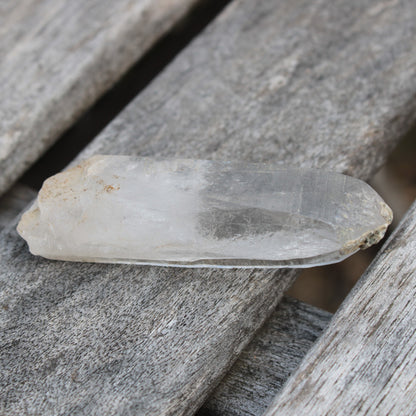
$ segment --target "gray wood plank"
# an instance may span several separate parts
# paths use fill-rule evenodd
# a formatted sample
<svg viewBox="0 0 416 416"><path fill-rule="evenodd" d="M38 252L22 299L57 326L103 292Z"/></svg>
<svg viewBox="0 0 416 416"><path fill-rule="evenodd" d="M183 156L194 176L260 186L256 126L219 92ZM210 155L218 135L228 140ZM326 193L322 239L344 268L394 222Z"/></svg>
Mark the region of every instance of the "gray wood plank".
<svg viewBox="0 0 416 416"><path fill-rule="evenodd" d="M416 415L416 283L416 202L408 212L401 224L385 245L367 271L345 301L316 345L306 357L300 367L277 397L266 414L270 415Z"/></svg>
<svg viewBox="0 0 416 416"><path fill-rule="evenodd" d="M122 74L186 13L199 0L172 0L140 1L120 0L115 2L110 0L0 0L0 121L0 194L6 190L17 177L51 145L66 128L105 91L120 78Z"/></svg>
<svg viewBox="0 0 416 416"><path fill-rule="evenodd" d="M265 0L258 2L240 0L232 3L207 30L190 45L83 153L83 157L99 152L148 155L276 161L301 166L316 166L348 172L366 179L382 163L391 148L416 117L416 46L415 9L411 0L385 4L373 0L301 2ZM20 414L25 408L29 413L56 414L191 414L199 407L274 308L296 274L292 271L178 269L52 262L30 256L23 242L11 228L2 232L0 240L1 269L0 273L1 307L0 408L10 414Z"/></svg>
<svg viewBox="0 0 416 416"><path fill-rule="evenodd" d="M216 415L229 416L258 416L263 414L287 379L298 366L305 355L331 319L331 314L309 305L290 298L284 297L270 318L240 355L236 362L207 401L198 412L198 416L212 416Z"/></svg>
<svg viewBox="0 0 416 416"><path fill-rule="evenodd" d="M36 192L30 188L22 184L17 183L5 194L0 198L0 231L6 226L12 223L22 210L28 206L28 205L36 195Z"/></svg>

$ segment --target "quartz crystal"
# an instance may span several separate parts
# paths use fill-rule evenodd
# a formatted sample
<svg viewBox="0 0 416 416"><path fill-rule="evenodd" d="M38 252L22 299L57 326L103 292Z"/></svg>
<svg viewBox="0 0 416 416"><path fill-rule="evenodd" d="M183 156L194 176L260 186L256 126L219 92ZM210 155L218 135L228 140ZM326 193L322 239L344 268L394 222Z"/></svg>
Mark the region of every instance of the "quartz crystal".
<svg viewBox="0 0 416 416"><path fill-rule="evenodd" d="M32 254L61 260L202 267L302 267L337 262L358 250L378 242L383 236L392 216L391 210L371 187L360 180L337 173L310 169L284 169L266 164L177 159L163 160L125 156L95 156L68 170L46 180L34 204L22 217L17 230L28 243Z"/></svg>

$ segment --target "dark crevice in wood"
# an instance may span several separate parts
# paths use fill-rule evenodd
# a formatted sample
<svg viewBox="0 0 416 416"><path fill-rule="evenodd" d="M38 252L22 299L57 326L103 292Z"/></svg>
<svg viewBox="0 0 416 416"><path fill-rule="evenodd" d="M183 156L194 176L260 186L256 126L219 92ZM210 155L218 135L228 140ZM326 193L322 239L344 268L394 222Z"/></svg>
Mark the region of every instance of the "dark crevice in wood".
<svg viewBox="0 0 416 416"><path fill-rule="evenodd" d="M69 129L59 139L21 178L22 183L38 190L45 179L65 168L78 153L83 149L159 74L224 8L231 0L202 0L195 6L187 16L176 24L174 28L152 47L150 51L146 54L106 93Z"/></svg>

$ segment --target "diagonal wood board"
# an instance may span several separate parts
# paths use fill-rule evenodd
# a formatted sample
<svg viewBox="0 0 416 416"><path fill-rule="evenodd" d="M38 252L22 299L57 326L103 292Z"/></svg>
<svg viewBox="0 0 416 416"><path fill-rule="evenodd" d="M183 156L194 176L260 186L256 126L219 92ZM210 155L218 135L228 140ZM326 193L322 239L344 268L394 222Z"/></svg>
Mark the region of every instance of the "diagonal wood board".
<svg viewBox="0 0 416 416"><path fill-rule="evenodd" d="M272 161L301 166L325 167L367 178L382 164L390 150L415 119L416 99L416 11L411 0L392 3L373 1L259 1L234 1L206 31L191 44L87 149L81 157L97 153L110 153ZM0 274L1 302L0 409L11 415L25 411L45 414L144 414L151 415L192 414L201 404L274 308L297 273L290 271L195 270L54 262L32 257L10 226L2 232L0 240L1 269Z"/></svg>
<svg viewBox="0 0 416 416"><path fill-rule="evenodd" d="M231 416L259 416L263 414L287 379L299 365L303 357L308 351L330 321L332 314L290 298L284 297L264 326L257 332L255 337L239 356L236 362L197 414L199 416L210 416L214 415Z"/></svg>
<svg viewBox="0 0 416 416"><path fill-rule="evenodd" d="M410 415L416 413L416 315L415 311L416 287L416 204L413 205L398 228L386 244L343 304L318 342L269 409L266 415L331 415L335 414L356 415Z"/></svg>
<svg viewBox="0 0 416 416"><path fill-rule="evenodd" d="M36 160L94 101L117 81L136 60L140 57L196 4L199 0L170 0L140 1L120 0L116 2L108 0L0 0L0 194L4 192L32 162Z"/></svg>

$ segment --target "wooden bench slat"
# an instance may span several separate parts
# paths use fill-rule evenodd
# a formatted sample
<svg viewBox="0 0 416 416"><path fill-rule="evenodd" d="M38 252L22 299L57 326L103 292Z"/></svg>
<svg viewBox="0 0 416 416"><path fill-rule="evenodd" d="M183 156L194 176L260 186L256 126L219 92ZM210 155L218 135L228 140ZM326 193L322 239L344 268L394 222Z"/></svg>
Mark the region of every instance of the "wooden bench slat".
<svg viewBox="0 0 416 416"><path fill-rule="evenodd" d="M238 359L226 376L197 414L201 416L209 415L236 416L259 416L263 414L287 379L298 366L305 355L331 319L332 314L285 296L276 309L248 346L243 350Z"/></svg>
<svg viewBox="0 0 416 416"><path fill-rule="evenodd" d="M168 156L281 161L287 164L332 168L366 178L384 161L388 152L415 118L416 67L415 10L412 1L401 0L383 10L375 0L309 2L240 0L232 3L209 28L188 47L83 153L83 158L96 152ZM292 271L181 269L53 262L29 256L23 241L12 231L3 231L0 240L1 269L0 276L2 326L0 367L1 403L10 413L26 409L40 413L101 414L144 413L149 415L190 414L198 408L274 308L296 274Z"/></svg>
<svg viewBox="0 0 416 416"><path fill-rule="evenodd" d="M353 415L407 415L416 414L416 249L416 202L408 212L401 224L385 245L334 317L329 326L311 352L305 358L299 369L276 398L266 415L333 415L338 414Z"/></svg>
<svg viewBox="0 0 416 416"><path fill-rule="evenodd" d="M123 73L184 15L198 0L113 1L107 0L1 0L0 5L0 119L0 194L6 190L31 163L37 159L80 114L121 77Z"/></svg>

